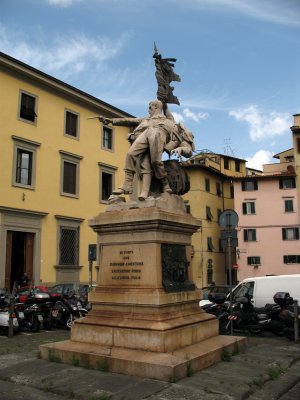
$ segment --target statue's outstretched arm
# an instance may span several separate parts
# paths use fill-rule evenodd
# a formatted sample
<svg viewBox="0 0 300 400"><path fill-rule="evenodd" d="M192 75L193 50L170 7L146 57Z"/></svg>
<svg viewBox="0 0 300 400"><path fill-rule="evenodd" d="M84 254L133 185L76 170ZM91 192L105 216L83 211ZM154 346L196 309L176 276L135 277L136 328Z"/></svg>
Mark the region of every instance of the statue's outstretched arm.
<svg viewBox="0 0 300 400"><path fill-rule="evenodd" d="M91 117L87 119L96 119L96 118L105 125L111 124L119 126L136 126L140 124L142 122L143 118L109 118L99 115L101 116Z"/></svg>

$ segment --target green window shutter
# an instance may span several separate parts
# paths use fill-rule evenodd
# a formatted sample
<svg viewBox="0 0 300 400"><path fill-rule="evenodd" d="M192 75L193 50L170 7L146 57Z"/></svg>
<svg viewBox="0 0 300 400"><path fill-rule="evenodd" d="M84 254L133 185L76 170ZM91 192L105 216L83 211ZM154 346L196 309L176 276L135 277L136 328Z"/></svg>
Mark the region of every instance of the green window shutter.
<svg viewBox="0 0 300 400"><path fill-rule="evenodd" d="M287 236L286 233L286 228L282 228L282 239L285 240L286 240Z"/></svg>
<svg viewBox="0 0 300 400"><path fill-rule="evenodd" d="M245 203L242 203L243 210L243 214L247 214L247 203L243 202Z"/></svg>
<svg viewBox="0 0 300 400"><path fill-rule="evenodd" d="M295 239L299 240L299 228L295 228Z"/></svg>
<svg viewBox="0 0 300 400"><path fill-rule="evenodd" d="M244 241L248 241L248 230L246 229L244 229Z"/></svg>

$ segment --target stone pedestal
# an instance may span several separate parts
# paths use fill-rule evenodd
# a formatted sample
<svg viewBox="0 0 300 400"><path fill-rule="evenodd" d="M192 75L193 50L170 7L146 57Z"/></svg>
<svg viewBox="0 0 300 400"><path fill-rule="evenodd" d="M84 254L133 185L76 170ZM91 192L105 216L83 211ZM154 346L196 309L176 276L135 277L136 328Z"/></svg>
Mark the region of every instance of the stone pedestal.
<svg viewBox="0 0 300 400"><path fill-rule="evenodd" d="M172 380L181 378L194 371L204 368L220 360L224 347L244 346L244 339L219 335L218 321L212 316L199 309L200 291L194 287L191 268L189 268L191 239L193 233L199 229L201 223L186 212L181 197L165 194L161 198L138 202L114 204L108 207L107 211L90 221L90 226L98 233L98 245L100 261L100 272L98 286L88 295L93 308L86 317L75 321L71 331L71 340L63 342L40 346L42 357L48 358L54 355L63 361L71 363L75 358L80 365L88 364L91 368L106 368L110 371L163 380Z"/></svg>

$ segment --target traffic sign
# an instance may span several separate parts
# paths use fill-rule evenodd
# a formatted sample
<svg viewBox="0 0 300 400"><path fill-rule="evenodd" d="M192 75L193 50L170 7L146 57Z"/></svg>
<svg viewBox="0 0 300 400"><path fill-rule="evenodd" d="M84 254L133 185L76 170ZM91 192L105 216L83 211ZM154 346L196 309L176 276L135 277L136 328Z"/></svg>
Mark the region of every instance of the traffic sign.
<svg viewBox="0 0 300 400"><path fill-rule="evenodd" d="M238 223L239 217L238 219L238 215L234 210L228 209L229 210L224 210L221 214L219 218L219 224L222 228L227 230L231 230L235 229Z"/></svg>

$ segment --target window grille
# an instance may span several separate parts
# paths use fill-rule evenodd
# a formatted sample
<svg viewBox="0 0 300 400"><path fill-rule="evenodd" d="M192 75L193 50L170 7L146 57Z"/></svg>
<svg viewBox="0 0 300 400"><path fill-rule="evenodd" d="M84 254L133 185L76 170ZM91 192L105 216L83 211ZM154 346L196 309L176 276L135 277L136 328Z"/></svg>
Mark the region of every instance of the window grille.
<svg viewBox="0 0 300 400"><path fill-rule="evenodd" d="M60 256L59 265L79 265L79 228L61 227L60 232Z"/></svg>

